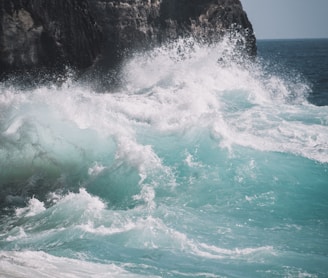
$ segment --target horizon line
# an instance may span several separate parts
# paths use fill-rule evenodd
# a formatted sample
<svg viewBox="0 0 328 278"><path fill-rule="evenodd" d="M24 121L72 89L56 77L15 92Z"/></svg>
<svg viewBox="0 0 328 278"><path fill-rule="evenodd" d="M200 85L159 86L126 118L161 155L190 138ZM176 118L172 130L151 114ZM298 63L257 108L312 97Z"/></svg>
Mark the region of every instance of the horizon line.
<svg viewBox="0 0 328 278"><path fill-rule="evenodd" d="M270 37L264 38L266 37L259 37L261 38L256 37L256 40L309 40L314 39L312 40L321 39L328 39L328 37L279 37L281 38L277 37Z"/></svg>

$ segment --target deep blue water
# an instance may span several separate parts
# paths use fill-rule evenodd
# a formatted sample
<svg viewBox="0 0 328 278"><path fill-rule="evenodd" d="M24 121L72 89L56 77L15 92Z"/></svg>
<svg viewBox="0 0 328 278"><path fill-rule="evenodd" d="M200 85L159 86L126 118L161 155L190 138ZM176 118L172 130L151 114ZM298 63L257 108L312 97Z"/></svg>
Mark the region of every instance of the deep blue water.
<svg viewBox="0 0 328 278"><path fill-rule="evenodd" d="M68 79L62 86L42 86L27 90L7 82L0 85L0 277L275 277L328 277L328 125L327 58L328 40L278 40L258 42L259 55L256 61L245 61L234 52L231 43L225 41L215 46L203 46L191 41L181 41L136 55L127 62L122 71L123 86L101 94L93 91L93 86Z"/></svg>
<svg viewBox="0 0 328 278"><path fill-rule="evenodd" d="M274 67L283 67L289 71L293 71L295 75L300 74L311 87L311 92L309 95L308 100L312 103L319 106L328 105L328 39L295 39L291 40L259 40L257 44L259 52L259 56L272 63Z"/></svg>

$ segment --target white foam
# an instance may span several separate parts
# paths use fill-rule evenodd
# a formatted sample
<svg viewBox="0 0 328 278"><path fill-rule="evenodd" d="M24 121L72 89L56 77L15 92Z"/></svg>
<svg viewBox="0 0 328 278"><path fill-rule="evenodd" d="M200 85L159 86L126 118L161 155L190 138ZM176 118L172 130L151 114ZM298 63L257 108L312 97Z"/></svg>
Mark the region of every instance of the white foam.
<svg viewBox="0 0 328 278"><path fill-rule="evenodd" d="M262 193L260 194L256 194L252 196L248 196L248 195L245 196L245 200L251 203L254 203L258 205L259 206L270 206L274 205L276 201L276 197L273 191L269 191L269 192Z"/></svg>
<svg viewBox="0 0 328 278"><path fill-rule="evenodd" d="M197 160L194 155L193 155L188 152L186 152L186 157L184 161L190 168L200 168L204 167L201 162L197 161Z"/></svg>
<svg viewBox="0 0 328 278"><path fill-rule="evenodd" d="M97 162L95 162L93 166L88 169L88 174L91 176L96 176L106 169L106 167L105 167L101 164Z"/></svg>
<svg viewBox="0 0 328 278"><path fill-rule="evenodd" d="M315 114L312 115L306 112L310 106L293 106L281 105L277 107L274 106L251 109L245 112L238 113L235 117L231 119L227 118L229 129L228 135L220 130L220 123L214 125L213 132L216 136L223 137L227 145L231 147L232 144L237 144L243 146L249 147L263 151L270 151L285 152L306 157L324 163L328 162L328 146L325 138L328 138L328 126L309 123L305 122L309 119L317 117ZM287 120L294 117L301 119L299 120Z"/></svg>
<svg viewBox="0 0 328 278"><path fill-rule="evenodd" d="M212 238L203 238L189 230L188 223L175 223L185 215L187 206L183 204L183 213L171 204L173 211L165 211L165 206L176 192L160 191L166 186L177 186L175 179L186 178L176 175L175 168L181 165L191 171L205 167L198 159L196 148L203 142L211 142L210 150L216 147L229 149L232 154L236 145L258 150L291 153L324 163L328 163L328 108L309 105L304 99L307 89L305 84L299 84L276 75L267 76L260 65L243 65L228 60L220 64L216 58L230 48L223 44L211 47L197 45L193 42L194 46L182 57L177 55L176 46L159 48L148 54L141 54L127 62L122 73L126 80L125 84L115 92L98 94L77 84L69 84L60 88L41 87L29 92L16 91L12 88L0 88L0 141L4 147L0 149L0 169L10 182L19 173L26 173L24 182L36 172L41 172L58 177L57 181L65 186L65 180L61 181L63 175L75 176L83 172L81 185L92 189L92 181L109 175L118 169L127 168L140 179L132 180L137 189L129 197L138 204L134 207L115 211L107 207L106 202L82 189L76 193L49 196L54 205L46 209L42 201L32 198L27 207L15 210L19 218L28 217L36 223L24 223L7 237L10 244L35 243L40 235L44 238L59 231L74 232L73 237L83 237L87 234L103 237L115 235L126 248L166 250L210 260L229 259L261 261L263 256L275 256L275 249L271 246L256 246L223 248ZM27 273L35 277L107 277L109 272L112 277L129 277L130 273L115 265L102 265L52 256L41 252L0 252L0 268L6 277L26 277ZM270 191L262 194L249 193L243 201L260 206L272 206L275 202L275 195ZM236 179L241 182L245 175L257 179L257 166L255 157L243 167L236 168ZM215 227L218 234L232 233L231 229ZM196 278L203 273L195 273ZM18 166L12 171L12 165Z"/></svg>
<svg viewBox="0 0 328 278"><path fill-rule="evenodd" d="M93 277L97 278L108 277L146 277L141 275L131 273L125 270L121 267L112 263L106 264L95 263L62 257L56 257L40 251L34 251L10 252L0 251L0 277L12 278L16 277L25 278L33 277L37 278L54 277L74 278L87 277L85 278ZM155 276L147 276L148 277L157 277Z"/></svg>
<svg viewBox="0 0 328 278"><path fill-rule="evenodd" d="M161 167L161 160L152 149L152 146L139 144L133 140L129 138L123 137L124 138L119 138L118 142L118 146L115 157L116 160L122 160L128 164L128 165L138 169L139 173L146 174L147 169L151 170L152 169Z"/></svg>
<svg viewBox="0 0 328 278"><path fill-rule="evenodd" d="M122 221L115 221L109 226L101 225L97 226L93 221L90 221L86 224L82 224L78 226L81 229L86 232L97 235L107 235L122 234L127 232L132 231L136 228L136 224L133 222L129 220L128 221L124 221L120 220Z"/></svg>
<svg viewBox="0 0 328 278"><path fill-rule="evenodd" d="M140 194L138 194L134 196L133 197L134 200L143 200L146 204L148 210L151 211L155 209L156 208L155 197L155 191L153 187L149 186L144 186L141 191Z"/></svg>
<svg viewBox="0 0 328 278"><path fill-rule="evenodd" d="M22 227L18 227L20 228L15 229L9 233L11 234L6 236L6 241L11 242L9 241L14 241L22 239L27 237L27 236L23 228ZM18 229L18 233L17 231Z"/></svg>
<svg viewBox="0 0 328 278"><path fill-rule="evenodd" d="M264 253L272 255L274 254L274 250L272 246L265 246L253 248L242 248L228 249L222 248L202 243L200 245L199 243L199 248L195 249L196 254L198 254L205 257L214 258L220 258L228 256L228 257L233 258L240 258L244 257L246 259L250 259L252 258L247 255L254 254L262 254Z"/></svg>
<svg viewBox="0 0 328 278"><path fill-rule="evenodd" d="M45 209L44 203L33 197L28 202L28 203L27 207L21 208L17 208L16 211L16 215L19 217L25 216L27 217L34 216L46 210Z"/></svg>
<svg viewBox="0 0 328 278"><path fill-rule="evenodd" d="M310 106L304 101L304 97L309 90L305 84L272 74L266 74L262 66L249 63L244 66L232 60L223 65L217 62L220 54L232 51L227 41L212 47L202 46L190 40L177 42L177 45L162 47L135 57L126 63L122 73L125 79L125 85L112 94L97 94L76 84L57 88L41 87L30 92L21 93L9 88L2 88L0 103L2 110L0 137L6 137L5 142L10 142L10 149L2 151L1 157L10 157L8 163L19 165L17 161L32 161L57 167L62 164L87 158L92 162L98 160L98 166L92 165L88 171L91 175L100 173L105 166L99 157L115 155L118 160L124 160L137 169L143 177L148 175L146 168L162 167L161 162L151 145L141 142L145 136L152 136L156 138L172 134L180 136L194 129L199 131L208 129L221 146L231 150L234 144L266 151L279 151L292 153L322 162L327 162L328 150L326 139L328 135L327 119L327 108ZM306 122L310 119L317 119L316 123ZM184 49L184 54L181 58L179 49Z"/></svg>
<svg viewBox="0 0 328 278"><path fill-rule="evenodd" d="M53 209L56 210L56 205L57 207L66 206L71 206L71 209L68 208L68 212L73 209L79 210L79 211L83 212L83 215L87 215L89 214L94 216L95 217L100 213L106 208L106 204L98 197L90 195L84 188L80 188L79 193L70 193L62 198L61 200L57 202Z"/></svg>

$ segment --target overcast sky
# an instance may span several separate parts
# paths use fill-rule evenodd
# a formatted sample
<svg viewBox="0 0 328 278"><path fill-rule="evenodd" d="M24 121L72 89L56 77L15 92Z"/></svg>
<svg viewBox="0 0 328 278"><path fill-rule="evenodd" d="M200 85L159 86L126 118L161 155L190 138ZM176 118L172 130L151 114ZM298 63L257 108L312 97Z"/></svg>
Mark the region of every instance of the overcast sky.
<svg viewBox="0 0 328 278"><path fill-rule="evenodd" d="M260 39L285 38L328 38L328 0L241 0L243 6L253 26L257 38Z"/></svg>

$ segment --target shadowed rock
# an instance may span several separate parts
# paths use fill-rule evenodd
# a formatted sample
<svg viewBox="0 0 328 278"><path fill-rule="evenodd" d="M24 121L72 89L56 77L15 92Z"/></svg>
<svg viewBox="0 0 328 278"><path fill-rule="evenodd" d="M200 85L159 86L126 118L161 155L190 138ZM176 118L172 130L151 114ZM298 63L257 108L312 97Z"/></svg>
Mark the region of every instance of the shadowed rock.
<svg viewBox="0 0 328 278"><path fill-rule="evenodd" d="M0 69L1 73L24 70L45 68L61 70L65 65L69 65L75 68L82 69L91 66L100 52L101 34L99 27L89 12L88 3L82 0L53 0L49 1L45 0L0 0Z"/></svg>
<svg viewBox="0 0 328 278"><path fill-rule="evenodd" d="M252 27L243 9L239 0L101 0L0 0L0 74L3 76L10 72L21 73L27 70L30 72L63 71L67 65L78 71L83 71L88 68L113 68L121 62L132 50L147 49L159 44L182 37L192 37L203 42L210 43L218 41L226 34L232 37L238 37L240 48L246 54L252 56L256 55L256 42Z"/></svg>

